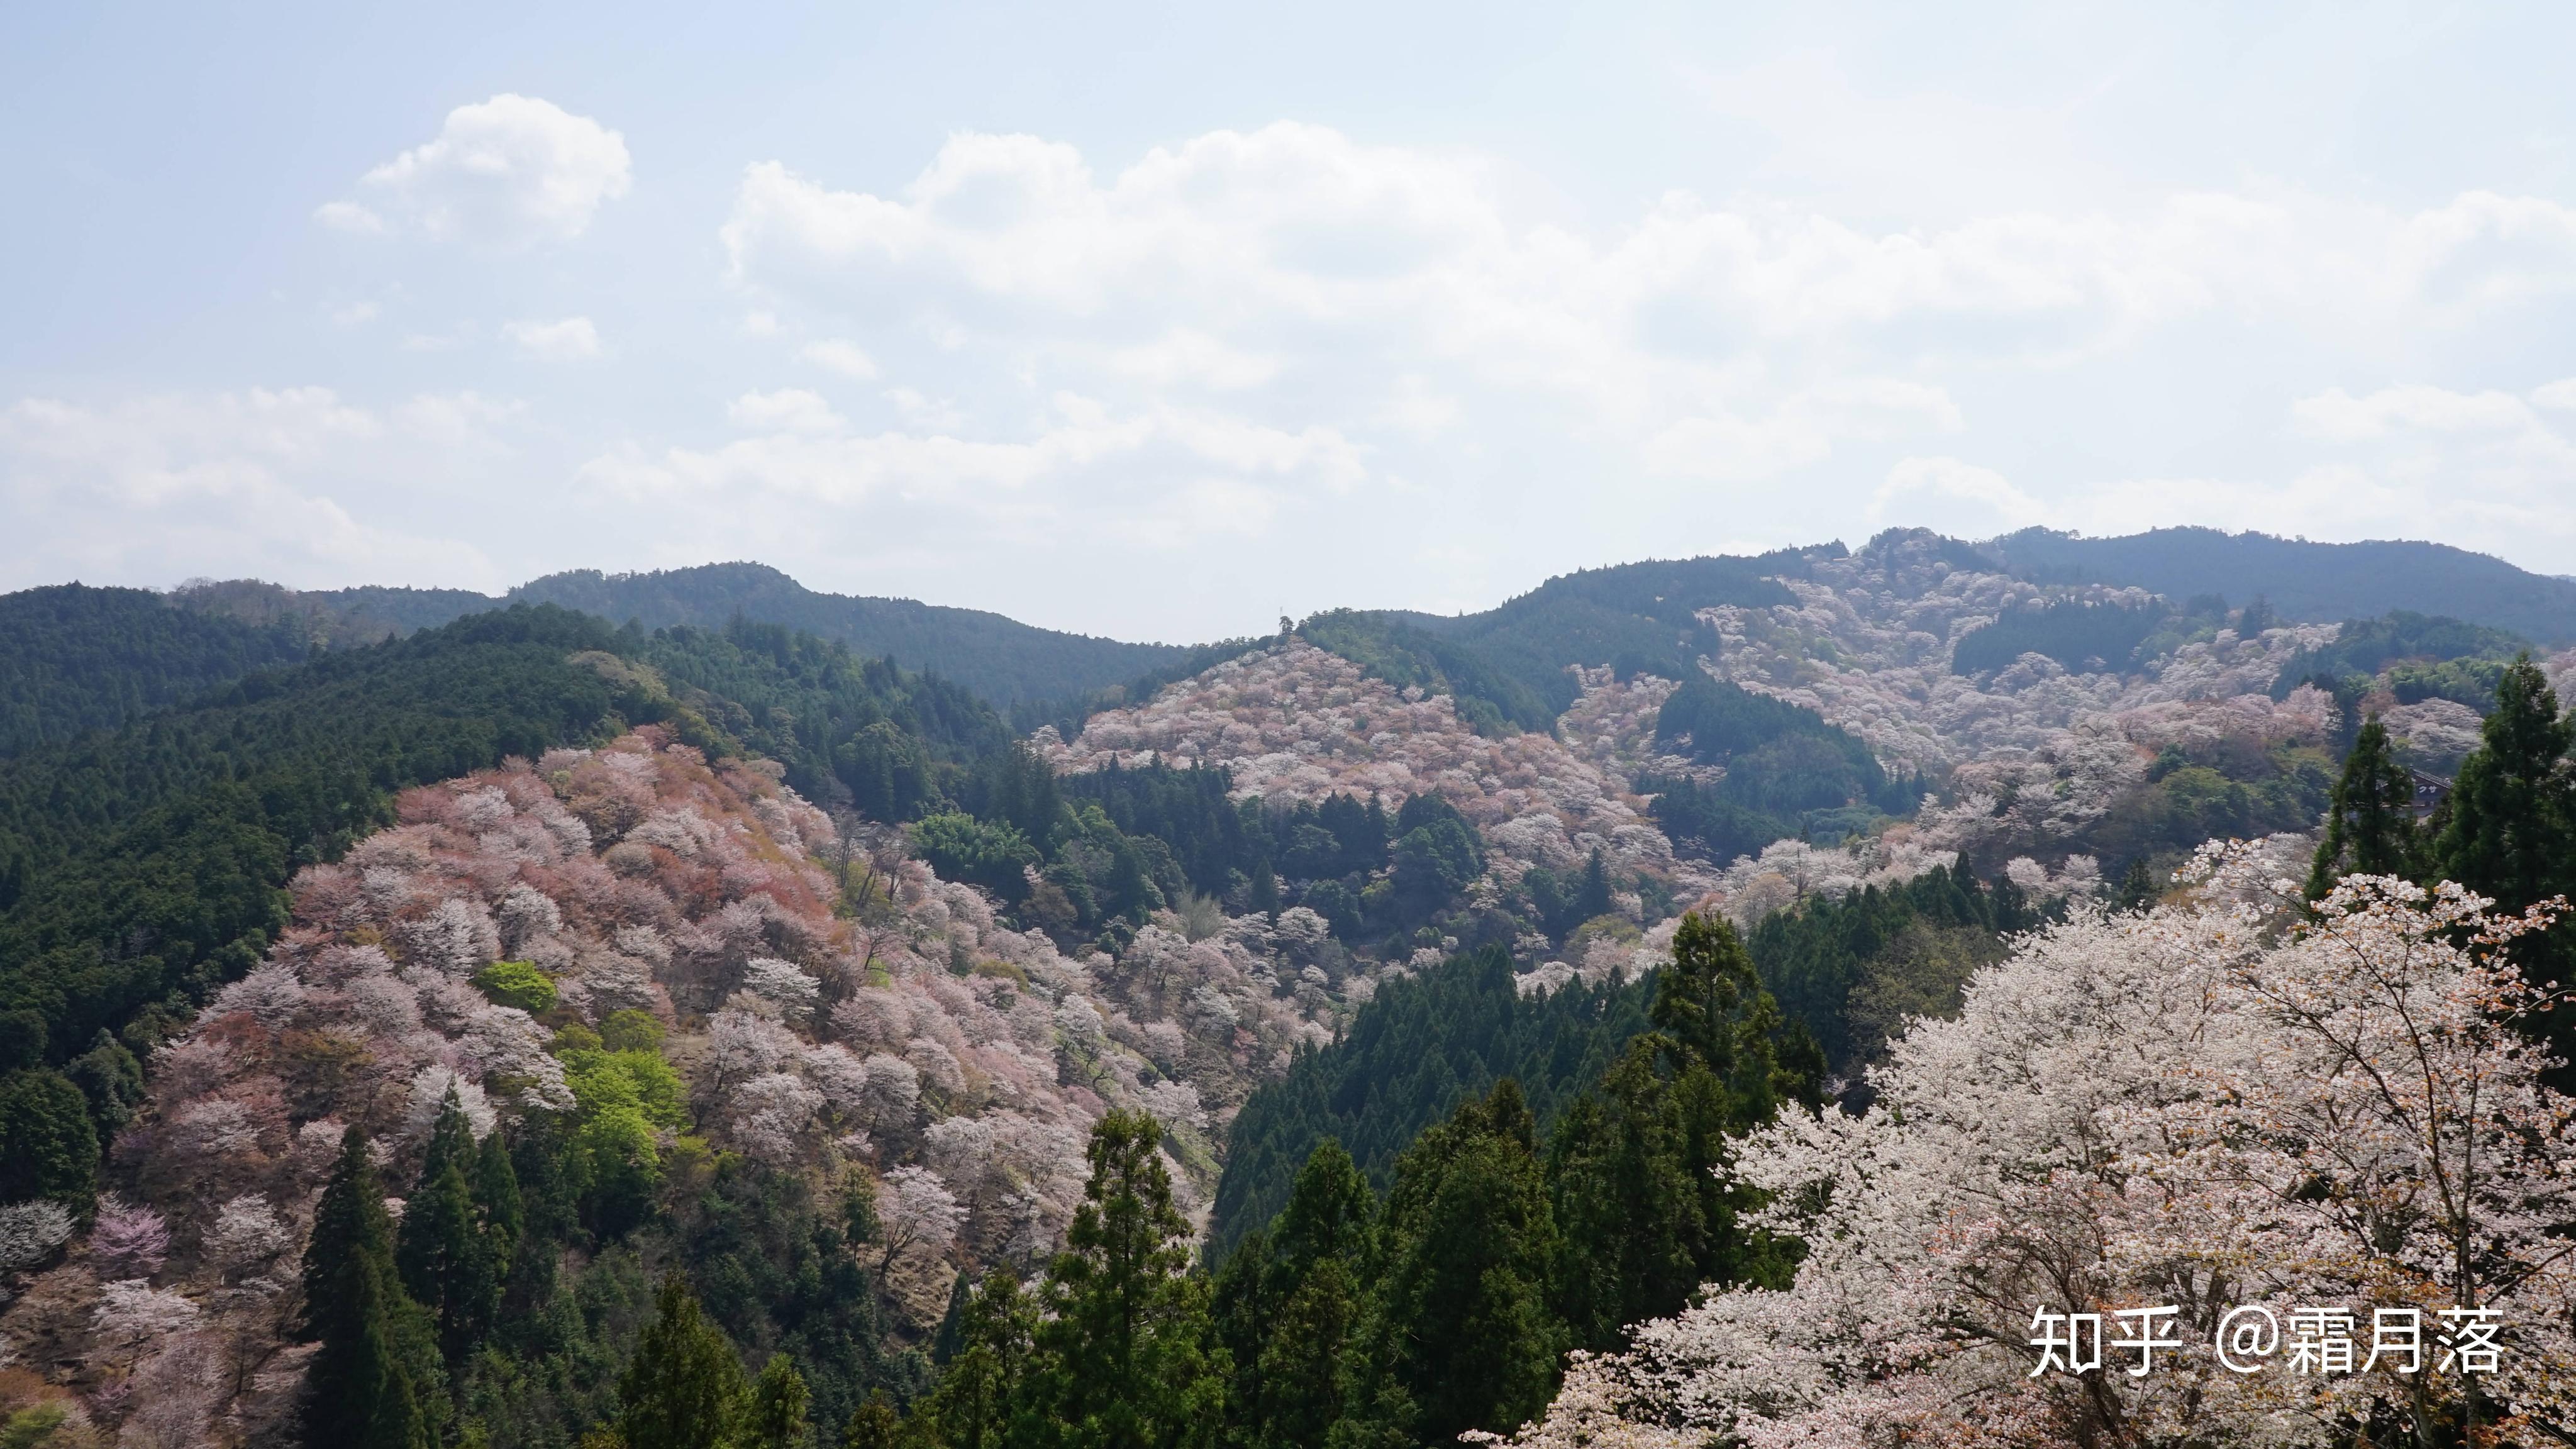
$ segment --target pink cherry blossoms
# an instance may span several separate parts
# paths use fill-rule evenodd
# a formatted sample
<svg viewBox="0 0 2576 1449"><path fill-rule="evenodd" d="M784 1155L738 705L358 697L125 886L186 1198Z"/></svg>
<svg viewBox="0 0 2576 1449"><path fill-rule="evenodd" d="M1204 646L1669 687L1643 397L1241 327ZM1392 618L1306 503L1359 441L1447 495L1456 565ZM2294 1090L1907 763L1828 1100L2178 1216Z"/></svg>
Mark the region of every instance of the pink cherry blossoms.
<svg viewBox="0 0 2576 1449"><path fill-rule="evenodd" d="M836 827L756 762L713 762L649 728L595 751L569 750L402 795L396 824L294 879L292 925L257 968L218 992L188 1031L155 1052L147 1108L116 1143L111 1166L134 1201L109 1200L90 1235L61 1252L69 1221L21 1212L6 1222L4 1273L46 1268L0 1330L85 1367L76 1385L144 1442L188 1442L219 1422L226 1438L284 1411L302 1351L289 1345L294 1283L315 1200L349 1124L368 1128L392 1191L407 1187L441 1103L453 1092L477 1137L509 1119L576 1108L555 1034L640 1010L663 1026L661 1053L679 1073L687 1131L770 1168L833 1184L858 1171L876 1177L892 1305L918 1328L936 1322L954 1272L1052 1252L1082 1191L1084 1134L1110 1106L1144 1106L1167 1123L1177 1197L1196 1214L1213 1194L1225 1125L1253 1087L1332 1035L1345 1003L1308 987L1295 952L1255 916L1195 942L1177 918L1144 927L1124 954L1068 959L1041 933L1007 929L986 898L903 857L891 832L855 842L854 871L872 872L880 887L838 914ZM544 1020L490 998L473 978L502 959L533 962L556 994Z"/></svg>
<svg viewBox="0 0 2576 1449"><path fill-rule="evenodd" d="M2217 1322L2233 1306L2351 1314L2367 1343L2375 1313L2492 1308L2501 1324L2496 1372L2479 1379L2479 1413L2511 1439L2517 1411L2564 1425L2576 1410L2576 1268L2560 1229L2576 1212L2576 1104L2541 1082L2543 1062L2510 1020L2540 1003L2496 951L2531 922L2490 916L2475 896L2374 878L2348 880L2311 921L2259 849L2214 846L2203 852L2190 900L2136 918L2080 913L1973 980L1958 1020L1919 1022L1872 1075L1879 1103L1864 1117L1791 1113L1744 1144L1738 1171L1773 1195L1767 1221L1808 1245L1792 1288L1723 1290L1676 1318L1639 1325L1631 1353L1579 1362L1531 1444L1670 1443L1676 1432L1761 1446L2117 1442L2342 1444L2358 1419L2410 1434L2416 1399L2460 1411L2464 1375L2427 1352L2420 1377L2390 1362L2342 1371L2230 1371L2212 1351ZM2036 1311L2113 1312L2170 1305L2177 1348L2146 1372L2039 1373Z"/></svg>

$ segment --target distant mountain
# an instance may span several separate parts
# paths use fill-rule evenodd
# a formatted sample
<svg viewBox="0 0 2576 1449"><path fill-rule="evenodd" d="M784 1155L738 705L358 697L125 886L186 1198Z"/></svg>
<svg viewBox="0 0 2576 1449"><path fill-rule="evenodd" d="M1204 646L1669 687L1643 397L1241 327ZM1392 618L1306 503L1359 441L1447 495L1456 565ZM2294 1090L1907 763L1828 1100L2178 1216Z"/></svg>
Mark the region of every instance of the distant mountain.
<svg viewBox="0 0 2576 1449"><path fill-rule="evenodd" d="M2276 614L2290 620L2328 622L2374 617L2400 610L2455 618L2507 630L2547 644L2576 643L2576 582L2526 571L2494 557L2432 542L2383 541L2337 544L2185 526L2114 538L2091 538L2035 527L1993 541L1984 547L2015 574L2043 583L2104 583L2149 588L2179 603L2195 595L2220 594L2239 606L2260 592Z"/></svg>
<svg viewBox="0 0 2576 1449"><path fill-rule="evenodd" d="M1535 696L1551 719L1571 705L1578 692L1568 666L1615 666L1623 677L1640 671L1676 679L1688 677L1698 656L1716 647L1695 614L1716 605L1762 607L1795 602L1776 577L1804 575L1811 557L1843 557L1840 544L1746 556L1656 560L1584 570L1551 578L1534 590L1479 613L1445 616L1408 611L1383 611L1371 616L1451 645L1439 667L1466 695L1480 692L1469 676L1499 676ZM1528 710L1513 708L1514 691L1496 686L1490 700L1502 718L1517 720ZM1401 635L1393 646L1372 641L1381 653L1429 655L1431 650L1401 647ZM1369 667L1377 662L1319 637L1317 642ZM1466 645L1479 665L1470 666L1456 645Z"/></svg>
<svg viewBox="0 0 2576 1449"><path fill-rule="evenodd" d="M845 644L862 657L888 657L907 669L932 672L1001 705L1070 697L1125 683L1182 657L1188 651L1172 645L1128 643L1034 627L985 611L938 606L902 599L846 596L812 591L774 567L742 562L625 575L577 569L522 583L500 599L464 591L358 588L307 595L410 631L512 603L551 603L621 623L634 618L650 630L680 624L719 629L736 616L798 629Z"/></svg>

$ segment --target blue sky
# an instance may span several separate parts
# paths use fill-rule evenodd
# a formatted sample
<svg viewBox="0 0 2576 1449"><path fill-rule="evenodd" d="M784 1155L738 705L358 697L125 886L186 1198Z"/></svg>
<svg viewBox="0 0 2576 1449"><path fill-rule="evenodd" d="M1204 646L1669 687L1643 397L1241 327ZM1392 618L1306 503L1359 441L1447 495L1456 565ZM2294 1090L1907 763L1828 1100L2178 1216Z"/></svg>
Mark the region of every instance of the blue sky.
<svg viewBox="0 0 2576 1449"><path fill-rule="evenodd" d="M21 7L0 22L0 505L0 586L256 575L306 587L386 581L494 588L561 567L646 568L752 556L833 590L906 595L1123 637L1209 638L1334 604L1480 608L1570 567L1862 536L1898 522L1981 536L2036 522L2103 533L2192 522L2330 538L2428 536L2576 573L2576 101L2555 66L2576 44L2567 7L2056 5L1939 7L1358 7L543 8Z"/></svg>

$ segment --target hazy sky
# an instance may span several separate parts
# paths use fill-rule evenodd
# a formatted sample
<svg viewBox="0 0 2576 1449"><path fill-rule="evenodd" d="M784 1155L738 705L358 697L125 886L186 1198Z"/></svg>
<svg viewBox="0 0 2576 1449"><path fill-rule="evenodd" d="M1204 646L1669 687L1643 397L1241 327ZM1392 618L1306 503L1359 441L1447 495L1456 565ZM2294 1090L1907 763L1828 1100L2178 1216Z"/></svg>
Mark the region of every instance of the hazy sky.
<svg viewBox="0 0 2576 1449"><path fill-rule="evenodd" d="M2329 538L2430 537L2576 573L2576 6L2045 5L1540 8L1476 5L798 7L601 5L10 7L0 33L0 586L255 575L305 587L381 581L497 589L542 572L759 558L831 591L906 595L1128 638L1213 638L1336 604L1482 608L1571 567L1864 536L1897 522L1983 537L2034 522L2104 533L2189 522Z"/></svg>

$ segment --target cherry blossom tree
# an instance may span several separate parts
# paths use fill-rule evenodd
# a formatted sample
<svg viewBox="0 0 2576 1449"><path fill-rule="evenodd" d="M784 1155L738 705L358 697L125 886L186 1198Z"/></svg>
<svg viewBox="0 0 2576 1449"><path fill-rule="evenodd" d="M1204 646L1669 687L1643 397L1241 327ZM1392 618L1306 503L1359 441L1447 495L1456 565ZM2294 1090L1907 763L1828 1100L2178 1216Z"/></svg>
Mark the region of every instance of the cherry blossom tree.
<svg viewBox="0 0 2576 1449"><path fill-rule="evenodd" d="M102 1284L92 1323L93 1337L103 1348L131 1357L153 1342L195 1327L203 1315L197 1303L173 1290L157 1290L141 1279L123 1279Z"/></svg>
<svg viewBox="0 0 2576 1449"><path fill-rule="evenodd" d="M2576 1217L2576 1105L2542 1081L2547 1064L2513 1022L2545 1003L2500 955L2535 919L2494 917L2469 893L2356 876L2306 917L2293 880L2241 845L2205 851L2192 899L2137 918L2080 911L1971 983L1957 1021L1918 1023L1873 1077L1879 1103L1864 1117L1790 1115L1743 1146L1737 1170L1771 1195L1763 1223L1808 1245L1791 1289L1722 1291L1677 1318L1638 1326L1631 1353L1577 1363L1556 1409L1524 1437L1548 1445L1708 1433L1753 1445L2334 1443L2562 1436L2576 1420L2576 1258L2562 1226ZM2133 1356L2078 1374L2044 1356L2049 1314L2103 1313L2116 1347L2122 1323L2149 1325L2176 1342L2140 1374ZM2297 1370L2278 1329L2305 1311L2358 1329L2361 1353L2341 1371ZM2284 1361L2241 1373L2216 1352L2236 1309L2269 1314ZM2491 1365L2440 1352L2443 1312L2491 1312L2498 1351ZM2419 1324L2422 1358L2366 1359L2379 1327Z"/></svg>
<svg viewBox="0 0 2576 1449"><path fill-rule="evenodd" d="M881 1273L906 1254L943 1253L953 1244L966 1212L938 1177L923 1167L898 1167L885 1176L877 1205L882 1254L879 1266Z"/></svg>
<svg viewBox="0 0 2576 1449"><path fill-rule="evenodd" d="M90 1252L104 1274L120 1277L147 1278L160 1270L169 1254L170 1236L165 1216L152 1208L134 1205L112 1195L102 1200L89 1237Z"/></svg>
<svg viewBox="0 0 2576 1449"><path fill-rule="evenodd" d="M14 1273L43 1262L70 1238L73 1224L69 1209L49 1198L0 1206L0 1274Z"/></svg>

